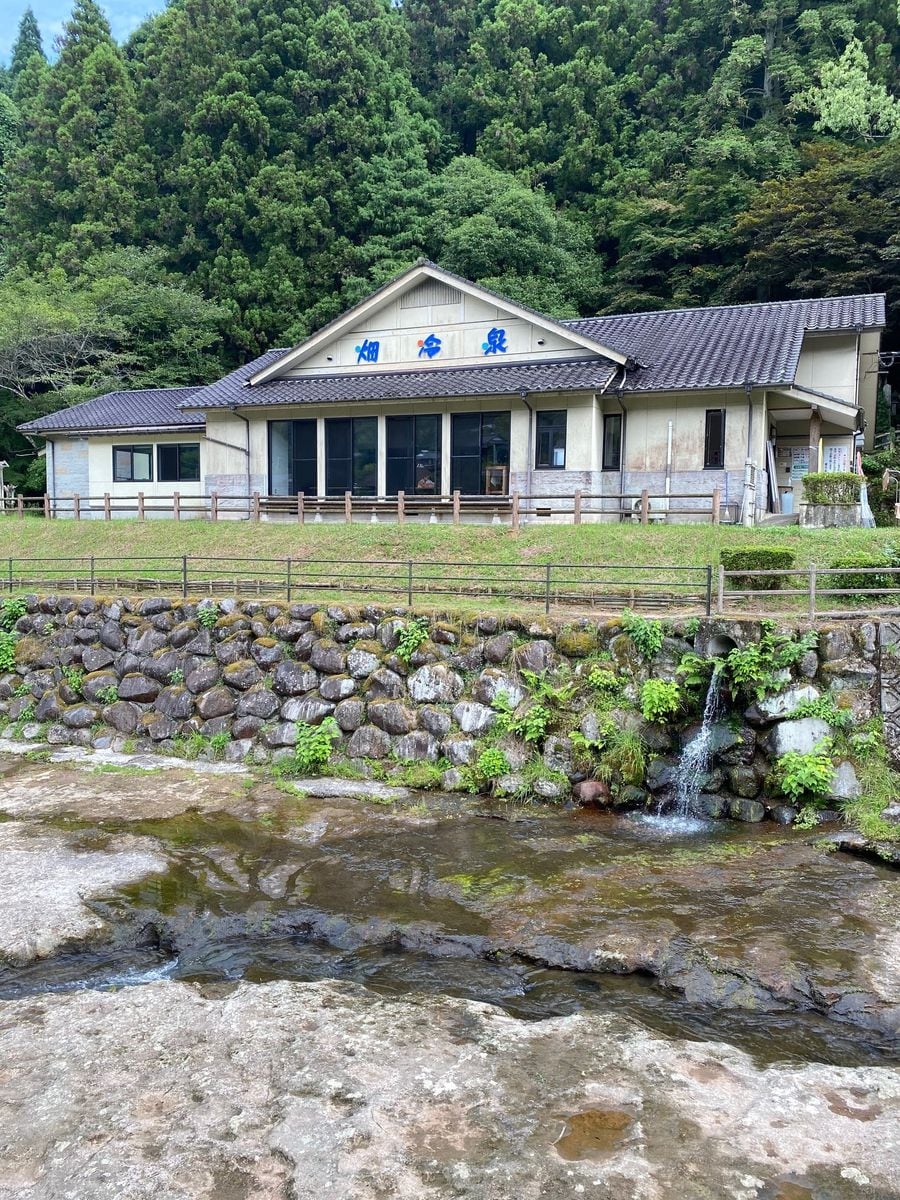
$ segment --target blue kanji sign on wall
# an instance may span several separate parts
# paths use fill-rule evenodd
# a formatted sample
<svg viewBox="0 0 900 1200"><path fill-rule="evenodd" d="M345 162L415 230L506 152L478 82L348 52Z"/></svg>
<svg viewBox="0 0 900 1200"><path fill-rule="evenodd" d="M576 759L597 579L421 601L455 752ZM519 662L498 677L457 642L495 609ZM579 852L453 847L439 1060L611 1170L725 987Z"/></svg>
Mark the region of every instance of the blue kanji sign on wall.
<svg viewBox="0 0 900 1200"><path fill-rule="evenodd" d="M440 352L442 344L441 339L431 332L427 337L419 340L417 344L419 348L418 357L426 356L430 359L434 357Z"/></svg>
<svg viewBox="0 0 900 1200"><path fill-rule="evenodd" d="M355 351L357 355L357 364L362 362L373 363L377 363L380 345L379 340L371 340L367 338L361 344L355 347Z"/></svg>
<svg viewBox="0 0 900 1200"><path fill-rule="evenodd" d="M486 336L486 341L482 343L482 349L485 356L489 355L507 352L506 332L503 328L492 327L488 332Z"/></svg>

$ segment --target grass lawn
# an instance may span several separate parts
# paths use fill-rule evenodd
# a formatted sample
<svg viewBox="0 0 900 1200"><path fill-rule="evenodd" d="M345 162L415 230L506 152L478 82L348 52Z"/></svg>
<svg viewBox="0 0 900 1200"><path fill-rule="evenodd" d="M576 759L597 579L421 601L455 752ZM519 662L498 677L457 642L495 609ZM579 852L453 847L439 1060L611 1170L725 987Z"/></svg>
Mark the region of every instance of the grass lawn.
<svg viewBox="0 0 900 1200"><path fill-rule="evenodd" d="M360 598L403 600L405 594L408 560L437 566L416 568L416 603L461 604L454 592L469 591L465 604L491 604L496 593L543 596L546 563L554 564L554 599L568 592L567 604L578 600L595 609L607 598L613 610L624 606L643 582L650 592L684 597L689 608L706 585L701 573L682 574L666 568L717 566L720 549L748 545L788 547L795 552L796 566L827 565L839 554L894 545L900 552L900 529L804 530L794 526L755 530L706 524L641 527L633 524L530 526L515 534L503 527L368 524L296 524L151 520L82 521L0 518L0 589L9 571L2 559L96 557L97 591L128 591L128 578L161 578L171 590L181 585L181 564L149 561L163 557L225 558L243 561L217 566L194 561L190 566L190 594L203 594L194 581L205 581L207 591L252 593L251 580L269 580L271 592L284 593L285 558L291 557L295 595L308 588L324 600L351 590ZM46 587L58 574L60 589L66 578L84 581L88 567L75 563L27 567L14 561L15 590ZM602 577L591 569L602 565L623 568ZM101 562L106 558L126 560L118 564ZM567 563L578 570L558 570ZM85 590L69 583L68 590Z"/></svg>
<svg viewBox="0 0 900 1200"><path fill-rule="evenodd" d="M506 528L475 526L335 524L306 525L266 523L151 520L82 521L0 518L0 558L99 556L139 560L151 557L181 555L235 557L256 561L266 558L324 559L343 564L379 560L541 564L548 563L660 566L717 564L720 549L751 545L769 545L793 549L798 568L814 562L824 567L838 554L893 544L900 552L900 529L803 530L795 526L754 529L704 524L643 527L631 524L526 527L514 535Z"/></svg>

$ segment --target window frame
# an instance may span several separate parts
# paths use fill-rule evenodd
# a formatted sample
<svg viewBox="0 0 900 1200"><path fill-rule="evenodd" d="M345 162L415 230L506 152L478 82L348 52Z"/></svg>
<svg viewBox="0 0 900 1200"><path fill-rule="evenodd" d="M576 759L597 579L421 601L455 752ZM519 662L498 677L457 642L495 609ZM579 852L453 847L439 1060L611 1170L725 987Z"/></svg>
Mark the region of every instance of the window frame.
<svg viewBox="0 0 900 1200"><path fill-rule="evenodd" d="M552 410L538 410L535 415L535 470L565 470L567 455L567 409L554 409ZM558 464L552 461L544 462L540 462L542 429L542 419L550 428L544 432L551 434L548 444L549 458L552 460L557 444L553 441L552 434L559 431L560 427L562 432L562 463ZM553 421L554 418L562 420Z"/></svg>
<svg viewBox="0 0 900 1200"><path fill-rule="evenodd" d="M294 496L301 492L309 496L318 496L318 422L316 418L279 418L267 420L268 487L270 496L283 495ZM290 490L283 492L276 491L274 481L275 473L273 457L273 445L276 426L285 426L287 431L285 442L285 451L287 459L286 471ZM306 433L308 443L311 432L312 452L297 453L297 439ZM311 489L296 486L300 480L300 476L304 469L314 484Z"/></svg>
<svg viewBox="0 0 900 1200"><path fill-rule="evenodd" d="M614 471L618 472L622 470L623 454L623 438L624 422L622 413L606 413L603 418L603 435L601 465L602 471ZM609 461L608 448L612 439L609 431L612 427L612 422L616 422L618 426L618 451L614 465Z"/></svg>
<svg viewBox="0 0 900 1200"><path fill-rule="evenodd" d="M704 441L704 470L725 471L726 435L726 408L705 410ZM711 451L712 445L710 437L710 430L711 418L716 418L720 420L719 436L717 446L721 461L717 462L711 461Z"/></svg>
<svg viewBox="0 0 900 1200"><path fill-rule="evenodd" d="M112 481L116 483L154 483L154 443L135 443L133 444L121 444L112 446ZM134 472L134 456L136 452L146 453L149 461L149 475L145 478L136 478ZM117 457L121 453L128 453L130 466L128 475L122 475L118 474Z"/></svg>
<svg viewBox="0 0 900 1200"><path fill-rule="evenodd" d="M199 442L185 442L167 443L159 442L156 447L156 481L168 483L195 482L201 482L201 469L200 446ZM185 448L197 451L197 476L184 476L182 469L182 452ZM161 455L164 450L168 451L175 450L177 463L176 475L172 477L163 477Z"/></svg>
<svg viewBox="0 0 900 1200"><path fill-rule="evenodd" d="M406 495L423 497L440 495L442 478L442 451L443 421L441 413L415 413L411 414L391 414L385 416L385 493L389 496L396 495L401 489ZM418 478L420 458L422 463L432 462L433 486L429 488L420 488ZM394 487L400 474L404 479L404 487ZM396 434L405 426L405 438L397 438ZM433 438L426 435L429 428L433 429ZM398 443L403 446L403 453L397 452ZM434 443L425 447L424 442Z"/></svg>
<svg viewBox="0 0 900 1200"><path fill-rule="evenodd" d="M325 494L338 496L349 490L353 496L374 497L378 495L378 482L380 439L378 416L361 415L348 417L325 418ZM363 444L366 436L374 431L373 455L369 466L374 467L375 477L371 490L360 486L360 478L363 472ZM342 426L346 427L342 432L346 435L348 454L340 457L331 454L332 440ZM335 473L345 473L351 487L336 489L332 486ZM345 464L344 472L339 471L338 464Z"/></svg>

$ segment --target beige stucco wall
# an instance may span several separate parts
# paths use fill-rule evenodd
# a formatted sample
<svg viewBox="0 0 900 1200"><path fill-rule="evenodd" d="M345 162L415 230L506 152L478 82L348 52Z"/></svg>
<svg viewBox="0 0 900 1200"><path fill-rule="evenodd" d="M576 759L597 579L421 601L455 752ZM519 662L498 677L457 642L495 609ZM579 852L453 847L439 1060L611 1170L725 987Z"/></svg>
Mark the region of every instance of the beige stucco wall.
<svg viewBox="0 0 900 1200"><path fill-rule="evenodd" d="M706 412L711 409L725 409L725 470L734 471L743 469L747 453L747 398L742 392L710 392L699 394L652 394L626 397L627 423L625 466L627 471L663 471L666 467L669 422L672 421L672 472L702 471L704 459ZM763 424L761 398L755 398L754 442L754 453L759 453L759 432ZM608 404L609 411L616 411L614 404Z"/></svg>
<svg viewBox="0 0 900 1200"><path fill-rule="evenodd" d="M135 498L141 491L147 498L169 496L176 492L185 497L204 495L203 478L208 468L205 458L204 445L198 433L193 432L162 434L147 434L133 433L110 437L91 437L88 442L88 453L90 492L92 498L102 497L107 492L112 498L121 497ZM158 468L156 445L173 443L194 444L200 443L200 481L159 482L156 478ZM113 480L113 446L124 446L129 445L153 445L153 481L118 482Z"/></svg>
<svg viewBox="0 0 900 1200"><path fill-rule="evenodd" d="M324 346L286 374L296 376L309 374L417 368L469 365L594 356L560 333L543 329L524 319L511 316L498 306L454 289L444 289L448 293L455 292L455 297L450 303L428 303L434 291L425 285L413 292L389 302L345 334ZM491 328L502 328L506 336L507 352L485 355L483 345ZM374 362L358 363L357 349L365 339L378 342L378 359ZM441 339L441 352L432 359L420 354L419 342L432 333Z"/></svg>
<svg viewBox="0 0 900 1200"><path fill-rule="evenodd" d="M796 374L796 384L839 398L850 403L856 404L858 367L857 354L857 336L853 334L840 335L830 334L815 335L807 334L804 339Z"/></svg>

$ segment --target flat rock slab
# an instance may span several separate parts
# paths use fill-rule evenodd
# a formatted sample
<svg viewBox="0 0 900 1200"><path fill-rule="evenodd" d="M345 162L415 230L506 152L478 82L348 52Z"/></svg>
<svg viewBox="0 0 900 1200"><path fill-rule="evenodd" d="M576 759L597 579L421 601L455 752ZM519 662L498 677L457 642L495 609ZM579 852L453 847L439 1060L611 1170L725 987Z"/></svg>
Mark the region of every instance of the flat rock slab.
<svg viewBox="0 0 900 1200"><path fill-rule="evenodd" d="M66 945L99 937L107 926L84 902L153 873L163 872L169 867L166 858L150 849L151 842L127 836L115 838L105 850L80 850L73 847L71 835L47 829L36 832L21 822L0 823L0 958L17 964L48 956Z"/></svg>
<svg viewBox="0 0 900 1200"><path fill-rule="evenodd" d="M447 1200L557 1200L586 1196L615 1200L764 1200L776 1196L826 1196L831 1200L887 1200L900 1195L900 1073L881 1067L841 1068L825 1065L757 1067L748 1055L722 1044L669 1040L615 1016L581 1014L527 1023L484 1005L455 999L385 1000L346 982L245 984L204 994L191 985L166 982L115 992L80 992L0 1004L0 1127L3 1131L1 1200Z"/></svg>
<svg viewBox="0 0 900 1200"><path fill-rule="evenodd" d="M52 755L49 762L36 762L6 754L0 746L0 813L23 818L51 817L66 813L88 820L147 820L173 816L191 809L210 811L226 810L238 798L245 794L242 785L246 772L229 764L184 762L146 755L123 755L106 752L79 753L70 747Z"/></svg>

